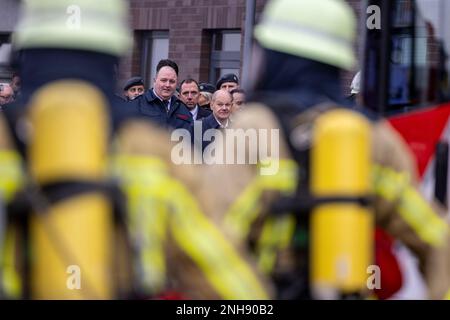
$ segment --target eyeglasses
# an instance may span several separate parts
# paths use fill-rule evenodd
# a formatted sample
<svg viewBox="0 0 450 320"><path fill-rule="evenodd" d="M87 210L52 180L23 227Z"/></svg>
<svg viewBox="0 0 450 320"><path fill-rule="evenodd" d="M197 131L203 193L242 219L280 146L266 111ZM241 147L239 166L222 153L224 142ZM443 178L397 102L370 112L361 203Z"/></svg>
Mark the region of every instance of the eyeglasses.
<svg viewBox="0 0 450 320"><path fill-rule="evenodd" d="M6 100L8 100L12 98L12 95L6 96L4 96L0 95L0 98L2 98Z"/></svg>

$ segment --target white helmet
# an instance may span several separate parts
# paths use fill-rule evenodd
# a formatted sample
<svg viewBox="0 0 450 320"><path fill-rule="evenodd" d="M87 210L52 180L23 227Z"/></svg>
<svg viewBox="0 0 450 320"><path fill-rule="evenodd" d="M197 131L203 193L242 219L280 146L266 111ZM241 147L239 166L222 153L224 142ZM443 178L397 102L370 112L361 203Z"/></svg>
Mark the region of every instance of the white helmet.
<svg viewBox="0 0 450 320"><path fill-rule="evenodd" d="M125 1L121 0L25 0L18 25L13 36L13 45L15 50L34 48L57 48L86 50L106 53L118 56L124 55L131 44L131 35L127 25L128 7Z"/></svg>
<svg viewBox="0 0 450 320"><path fill-rule="evenodd" d="M266 6L261 21L255 28L254 36L263 47L293 55L299 56L336 66L343 69L351 69L354 65L356 60L354 55L353 42L355 38L356 19L352 8L342 0L271 0Z"/></svg>

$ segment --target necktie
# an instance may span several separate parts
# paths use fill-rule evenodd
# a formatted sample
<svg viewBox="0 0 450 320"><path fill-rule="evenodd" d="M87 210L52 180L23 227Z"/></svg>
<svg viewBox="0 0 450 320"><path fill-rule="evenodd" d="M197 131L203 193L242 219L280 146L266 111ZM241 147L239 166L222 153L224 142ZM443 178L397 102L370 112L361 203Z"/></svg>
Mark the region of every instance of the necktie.
<svg viewBox="0 0 450 320"><path fill-rule="evenodd" d="M166 112L169 112L169 101L167 100L163 100L162 102L164 107L165 107Z"/></svg>

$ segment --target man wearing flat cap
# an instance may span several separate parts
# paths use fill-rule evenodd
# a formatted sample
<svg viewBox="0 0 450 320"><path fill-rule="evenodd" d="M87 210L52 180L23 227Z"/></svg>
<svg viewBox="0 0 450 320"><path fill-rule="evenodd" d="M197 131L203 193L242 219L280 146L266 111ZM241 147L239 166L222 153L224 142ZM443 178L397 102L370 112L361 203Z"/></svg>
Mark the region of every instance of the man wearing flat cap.
<svg viewBox="0 0 450 320"><path fill-rule="evenodd" d="M123 89L124 91L124 95L127 101L130 101L143 94L145 90L143 79L140 77L133 77L129 79L128 79L125 84Z"/></svg>
<svg viewBox="0 0 450 320"><path fill-rule="evenodd" d="M221 77L218 81L216 85L216 89L219 90L223 89L228 91L231 92L231 91L239 86L239 81L238 77L234 74L233 74L229 73L231 74L226 74Z"/></svg>

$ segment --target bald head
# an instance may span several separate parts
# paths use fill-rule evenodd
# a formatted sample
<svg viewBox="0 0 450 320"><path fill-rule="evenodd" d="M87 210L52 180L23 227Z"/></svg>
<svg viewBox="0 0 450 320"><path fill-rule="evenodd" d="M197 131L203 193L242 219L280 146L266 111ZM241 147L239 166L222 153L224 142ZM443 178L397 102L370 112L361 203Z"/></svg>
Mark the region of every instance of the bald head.
<svg viewBox="0 0 450 320"><path fill-rule="evenodd" d="M232 103L232 97L230 93L226 90L218 90L213 94L211 102L211 108L215 117L218 121L222 123L226 123L231 113Z"/></svg>
<svg viewBox="0 0 450 320"><path fill-rule="evenodd" d="M224 89L219 90L215 91L213 95L212 94L211 103L214 103L218 98L218 97L227 99L228 97L231 101L232 99L232 97L230 92Z"/></svg>

